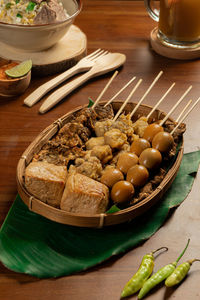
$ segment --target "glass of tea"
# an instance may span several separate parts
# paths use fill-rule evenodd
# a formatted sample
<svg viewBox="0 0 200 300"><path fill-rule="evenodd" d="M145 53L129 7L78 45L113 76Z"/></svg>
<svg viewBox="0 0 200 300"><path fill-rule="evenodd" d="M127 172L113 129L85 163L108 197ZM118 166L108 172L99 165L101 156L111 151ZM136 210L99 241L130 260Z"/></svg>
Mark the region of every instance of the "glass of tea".
<svg viewBox="0 0 200 300"><path fill-rule="evenodd" d="M166 43L171 46L181 48L190 47L194 48L200 46L200 0L161 0L157 1L160 5L159 11L152 8L151 4L151 0L144 0L147 10L149 14L154 20L158 22L158 37L161 42Z"/></svg>

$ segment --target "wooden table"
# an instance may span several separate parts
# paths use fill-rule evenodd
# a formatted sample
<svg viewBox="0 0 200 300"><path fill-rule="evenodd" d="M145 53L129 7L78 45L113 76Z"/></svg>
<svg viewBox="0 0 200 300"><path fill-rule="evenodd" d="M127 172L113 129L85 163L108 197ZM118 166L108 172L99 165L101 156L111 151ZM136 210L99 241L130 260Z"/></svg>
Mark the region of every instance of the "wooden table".
<svg viewBox="0 0 200 300"><path fill-rule="evenodd" d="M165 92L172 82L176 81L176 86L165 102L161 105L161 109L168 111L181 94L192 84L193 88L188 98L197 99L200 95L199 77L200 69L200 61L177 61L164 58L152 52L149 46L149 36L150 32L156 24L148 17L142 1L127 1L85 0L83 10L75 23L86 33L88 40L88 53L98 48L102 48L114 52L123 52L127 57L127 61L104 98L109 98L134 75L144 78L143 84L136 94L133 100L137 102L139 98L155 77L159 71L163 70L164 74L144 102L153 106L161 95ZM25 275L12 272L0 264L0 300L33 300L37 299L72 300L114 300L119 299L121 289L137 268L142 256L146 253L166 244L170 250L164 255L158 257L156 261L156 269L168 263L177 256L178 251L182 249L188 237L192 238L190 247L184 258L200 258L200 246L199 237L200 227L199 182L199 174L195 181L192 191L184 202L168 219L159 231L145 243L123 255L115 257L87 271L76 275L54 279L41 280ZM88 102L88 95L95 100L112 74L110 74L91 81L71 94L67 99L45 115L38 115L39 103L31 108L23 107L23 100L27 95L48 78L33 78L30 87L23 96L12 99L0 99L0 172L1 176L0 185L0 223L1 225L17 193L15 176L18 159L29 144L45 127L65 113L78 106ZM200 277L200 268L197 262L193 267L187 280L179 287L166 293L164 286L158 289L147 298L156 300L165 299L200 299L199 285ZM192 113L186 120L188 127L185 136L185 152L197 150L200 145L199 106ZM125 98L129 91L125 91L121 98Z"/></svg>

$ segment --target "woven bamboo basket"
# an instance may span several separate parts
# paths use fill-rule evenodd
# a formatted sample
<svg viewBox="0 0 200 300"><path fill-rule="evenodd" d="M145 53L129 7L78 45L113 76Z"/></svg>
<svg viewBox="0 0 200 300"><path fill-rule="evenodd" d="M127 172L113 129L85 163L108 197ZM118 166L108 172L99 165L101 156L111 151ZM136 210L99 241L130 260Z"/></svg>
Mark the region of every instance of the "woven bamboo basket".
<svg viewBox="0 0 200 300"><path fill-rule="evenodd" d="M29 210L56 222L69 225L83 227L89 227L100 228L106 226L114 225L129 221L141 215L149 209L161 199L176 177L183 155L183 143L179 150L178 154L174 163L167 173L163 180L160 184L148 197L134 205L111 214L105 214L85 215L70 213L57 208L55 208L45 203L31 195L26 189L24 181L25 168L31 161L34 154L39 152L45 143L57 133L61 127L71 120L72 116L77 112L86 107L87 106L79 107L63 116L41 132L25 151L18 162L17 171L17 181L18 191L24 203L28 206ZM146 116L152 108L151 106L141 105L135 114L133 119L137 119L141 116ZM163 119L166 114L159 110L155 110L151 118L155 120ZM128 103L124 109L125 113L131 112L136 105L135 103ZM114 112L117 112L123 103L122 101L116 101L112 104ZM106 102L101 102L103 106ZM170 117L169 120L175 122Z"/></svg>

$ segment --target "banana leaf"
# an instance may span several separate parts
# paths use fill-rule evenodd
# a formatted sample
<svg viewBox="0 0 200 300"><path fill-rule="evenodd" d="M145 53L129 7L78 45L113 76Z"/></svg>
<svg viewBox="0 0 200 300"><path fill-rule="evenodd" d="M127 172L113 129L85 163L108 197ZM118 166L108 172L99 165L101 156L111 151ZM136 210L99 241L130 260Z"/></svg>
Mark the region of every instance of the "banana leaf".
<svg viewBox="0 0 200 300"><path fill-rule="evenodd" d="M67 275L85 270L106 260L110 257L124 252L129 250L150 237L157 231L164 222L170 209L178 206L186 197L190 191L200 162L200 151L189 153L184 155L178 174L172 185L161 201L148 212L130 222L115 226L98 229L82 228L64 225L51 221L39 215L29 211L18 195L15 200L0 230L0 261L8 268L14 271L25 273L41 278L57 277Z"/></svg>

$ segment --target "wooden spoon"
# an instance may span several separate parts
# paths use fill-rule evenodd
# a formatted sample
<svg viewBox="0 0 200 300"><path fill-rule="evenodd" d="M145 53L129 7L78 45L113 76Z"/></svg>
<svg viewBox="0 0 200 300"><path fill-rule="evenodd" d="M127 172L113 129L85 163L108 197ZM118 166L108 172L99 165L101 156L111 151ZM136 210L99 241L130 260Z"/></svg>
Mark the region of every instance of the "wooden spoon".
<svg viewBox="0 0 200 300"><path fill-rule="evenodd" d="M40 108L39 111L42 114L46 112L58 103L66 96L76 88L91 78L104 74L113 70L125 63L126 57L124 54L118 53L109 53L97 60L95 65L86 73L76 79L65 85L61 87L51 94L45 101Z"/></svg>

